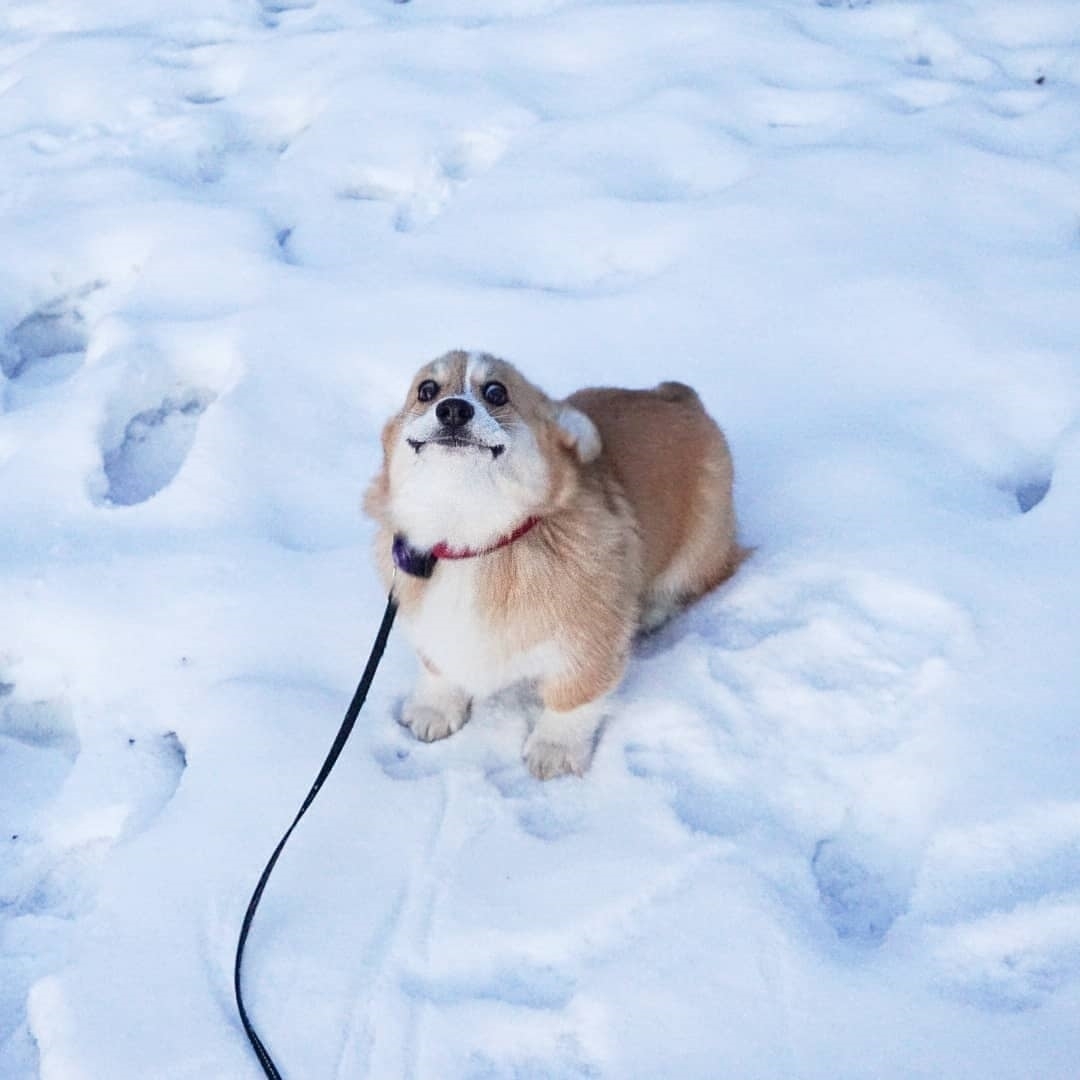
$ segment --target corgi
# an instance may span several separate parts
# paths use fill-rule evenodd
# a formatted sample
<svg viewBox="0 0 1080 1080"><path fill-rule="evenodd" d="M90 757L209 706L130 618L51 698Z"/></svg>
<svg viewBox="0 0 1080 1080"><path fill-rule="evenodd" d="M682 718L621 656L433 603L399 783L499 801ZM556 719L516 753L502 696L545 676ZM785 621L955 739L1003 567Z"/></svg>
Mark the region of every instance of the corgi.
<svg viewBox="0 0 1080 1080"><path fill-rule="evenodd" d="M534 684L543 707L524 744L523 757L532 775L544 779L587 771L604 717L605 700L622 678L636 634L653 629L729 577L746 554L736 540L732 460L725 437L692 388L670 381L649 390L590 388L554 401L507 362L488 354L452 351L419 369L401 407L382 430L383 464L364 497L364 509L376 522L376 562L421 663L417 685L402 707L400 721L424 742L448 737L464 726L473 702L522 681Z"/></svg>

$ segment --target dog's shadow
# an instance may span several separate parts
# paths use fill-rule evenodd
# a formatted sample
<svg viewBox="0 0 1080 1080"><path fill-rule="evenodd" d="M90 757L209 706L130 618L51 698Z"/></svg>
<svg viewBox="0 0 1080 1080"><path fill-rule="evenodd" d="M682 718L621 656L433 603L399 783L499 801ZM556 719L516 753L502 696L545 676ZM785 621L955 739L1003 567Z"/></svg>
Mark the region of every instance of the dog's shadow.
<svg viewBox="0 0 1080 1080"><path fill-rule="evenodd" d="M669 651L690 635L701 633L703 628L710 620L708 613L702 610L703 605L699 604L674 612L660 625L639 630L632 643L632 658L651 659Z"/></svg>

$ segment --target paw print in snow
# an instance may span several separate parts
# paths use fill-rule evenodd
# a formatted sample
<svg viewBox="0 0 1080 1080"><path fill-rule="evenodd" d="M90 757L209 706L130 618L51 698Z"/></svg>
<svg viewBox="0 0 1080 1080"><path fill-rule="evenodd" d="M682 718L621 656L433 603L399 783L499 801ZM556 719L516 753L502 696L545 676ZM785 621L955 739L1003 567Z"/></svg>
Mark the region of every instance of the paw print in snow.
<svg viewBox="0 0 1080 1080"><path fill-rule="evenodd" d="M132 506L146 501L166 487L179 472L194 442L199 419L214 398L210 392L191 390L182 396L165 398L159 407L137 413L127 422L121 442L104 453L103 466L108 485L105 501L114 506Z"/></svg>

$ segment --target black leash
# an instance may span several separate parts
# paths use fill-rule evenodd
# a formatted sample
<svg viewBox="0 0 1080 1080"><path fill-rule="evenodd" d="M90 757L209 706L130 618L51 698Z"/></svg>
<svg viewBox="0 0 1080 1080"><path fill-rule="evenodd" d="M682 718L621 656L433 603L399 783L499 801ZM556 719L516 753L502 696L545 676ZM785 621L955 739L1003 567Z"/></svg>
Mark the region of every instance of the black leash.
<svg viewBox="0 0 1080 1080"><path fill-rule="evenodd" d="M250 1020L243 1000L241 982L241 967L245 946L254 916L269 878L280 855L295 828L310 806L333 768L347 741L364 702L382 657L397 610L397 605L391 592L371 653L355 693L336 736L316 779L289 828L281 838L263 871L246 910L237 945L234 969L234 992L241 1022L266 1077L270 1080L282 1080L281 1074Z"/></svg>

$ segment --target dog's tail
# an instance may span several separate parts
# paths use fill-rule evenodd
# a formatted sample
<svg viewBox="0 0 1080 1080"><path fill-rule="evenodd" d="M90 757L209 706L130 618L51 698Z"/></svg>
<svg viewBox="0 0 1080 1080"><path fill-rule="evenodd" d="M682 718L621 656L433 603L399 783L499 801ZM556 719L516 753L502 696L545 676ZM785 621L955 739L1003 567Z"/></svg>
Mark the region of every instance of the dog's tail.
<svg viewBox="0 0 1080 1080"><path fill-rule="evenodd" d="M699 395L692 387L677 381L666 381L661 383L655 388L655 392L664 400L673 402L700 403Z"/></svg>

